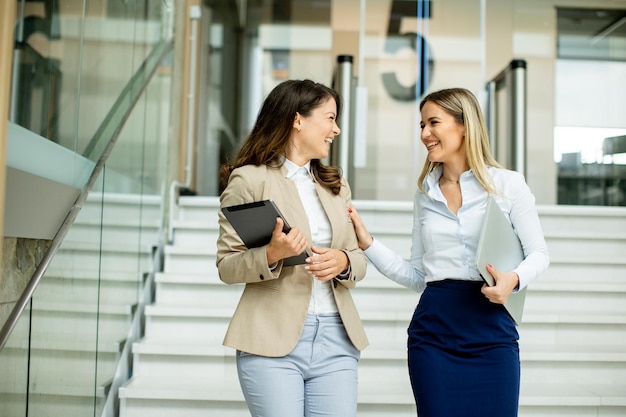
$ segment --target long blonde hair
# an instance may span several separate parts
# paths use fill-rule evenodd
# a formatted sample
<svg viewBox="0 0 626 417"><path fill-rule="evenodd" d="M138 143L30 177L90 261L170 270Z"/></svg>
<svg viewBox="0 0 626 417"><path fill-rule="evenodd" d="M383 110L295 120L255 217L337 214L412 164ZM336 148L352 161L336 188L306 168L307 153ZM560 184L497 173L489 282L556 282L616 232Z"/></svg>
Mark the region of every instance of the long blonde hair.
<svg viewBox="0 0 626 417"><path fill-rule="evenodd" d="M427 102L433 102L441 107L454 118L457 123L465 125L465 136L464 143L468 164L483 187L488 193L496 193L495 186L487 168L491 166L503 168L495 159L491 153L486 124L479 104L473 93L463 88L450 88L433 92L425 96L421 101L419 107L420 111ZM432 162L426 159L418 180L418 187L422 192L426 193L424 181L428 174L442 164L438 162Z"/></svg>

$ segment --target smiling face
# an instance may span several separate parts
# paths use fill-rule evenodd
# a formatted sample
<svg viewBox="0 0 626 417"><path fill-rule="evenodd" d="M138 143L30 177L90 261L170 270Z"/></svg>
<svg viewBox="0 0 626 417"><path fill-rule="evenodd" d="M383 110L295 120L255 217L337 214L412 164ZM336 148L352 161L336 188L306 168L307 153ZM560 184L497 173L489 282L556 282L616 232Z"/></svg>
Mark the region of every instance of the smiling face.
<svg viewBox="0 0 626 417"><path fill-rule="evenodd" d="M451 114L446 111L440 106L428 100L423 106L421 112L421 139L427 149L429 161L447 164L453 164L460 163L465 165L466 157L464 144L465 130L464 125L457 122Z"/></svg>
<svg viewBox="0 0 626 417"><path fill-rule="evenodd" d="M311 115L305 116L297 113L293 123L294 131L291 142L291 146L287 149L287 153L286 157L293 162L301 166L313 159L322 159L327 157L332 143L334 139L341 131L336 122L337 110L336 104L334 98L330 98L312 110Z"/></svg>

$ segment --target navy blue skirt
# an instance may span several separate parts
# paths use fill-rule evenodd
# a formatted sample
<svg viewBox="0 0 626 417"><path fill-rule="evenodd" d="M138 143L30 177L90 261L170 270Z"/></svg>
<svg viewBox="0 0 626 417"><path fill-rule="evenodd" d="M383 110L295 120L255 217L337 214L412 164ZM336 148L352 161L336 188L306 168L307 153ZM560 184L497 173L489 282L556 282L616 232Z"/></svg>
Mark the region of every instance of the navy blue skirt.
<svg viewBox="0 0 626 417"><path fill-rule="evenodd" d="M518 415L520 381L519 336L514 322L502 305L490 303L481 292L482 283L456 280L445 280L428 284L419 301L408 330L408 362L410 377L419 417L514 417Z"/></svg>

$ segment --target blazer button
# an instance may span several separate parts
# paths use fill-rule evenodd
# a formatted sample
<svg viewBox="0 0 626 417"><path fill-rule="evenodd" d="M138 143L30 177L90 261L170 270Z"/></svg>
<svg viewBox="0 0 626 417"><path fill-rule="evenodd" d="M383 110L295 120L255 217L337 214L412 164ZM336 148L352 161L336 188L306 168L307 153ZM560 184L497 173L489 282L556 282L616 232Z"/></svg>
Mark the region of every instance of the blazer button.
<svg viewBox="0 0 626 417"><path fill-rule="evenodd" d="M260 280L264 280L264 276L262 274L259 276Z"/></svg>

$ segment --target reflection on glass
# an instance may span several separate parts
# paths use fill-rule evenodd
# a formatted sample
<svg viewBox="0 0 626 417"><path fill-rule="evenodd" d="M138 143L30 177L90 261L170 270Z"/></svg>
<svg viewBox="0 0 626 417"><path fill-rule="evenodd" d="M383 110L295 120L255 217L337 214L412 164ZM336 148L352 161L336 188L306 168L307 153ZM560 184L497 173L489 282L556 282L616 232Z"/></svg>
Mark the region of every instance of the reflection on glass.
<svg viewBox="0 0 626 417"><path fill-rule="evenodd" d="M565 8L557 6L557 28L558 32L557 53L559 58L589 59L596 60L626 60L626 9Z"/></svg>
<svg viewBox="0 0 626 417"><path fill-rule="evenodd" d="M611 145L607 145L615 141L608 138L622 136L626 134L626 128L621 129L613 128L577 127L556 127L554 131L555 144L554 153L554 159L556 163L561 163L566 153L565 158L572 158L569 155L576 153L580 164L617 164L626 165L626 153L620 152L613 152ZM565 164L572 163L566 161Z"/></svg>
<svg viewBox="0 0 626 417"><path fill-rule="evenodd" d="M81 152L116 101L130 77L134 74L153 48L160 40L161 2L84 2L80 0L60 0L52 2L43 7L43 2L24 2L18 9L12 93L11 120L65 147Z"/></svg>
<svg viewBox="0 0 626 417"><path fill-rule="evenodd" d="M169 168L167 130L171 89L171 72L164 69L164 63L150 57L162 56L168 42L161 40L161 2L105 2L74 0L61 0L50 2L27 1L19 20L24 35L16 41L17 70L13 80L12 116L24 127L80 154L85 150L102 125L107 129L102 142L97 141L92 153L94 161L100 157L106 141L119 133L116 145L85 203L35 292L30 306L22 315L6 346L0 353L0 417L80 417L101 415L112 387L128 374L115 375L123 349L129 342L128 337L136 307L142 301L145 275L151 268L151 248L159 242L166 179ZM134 105L131 115L115 113L129 109L130 95ZM157 70L157 75L141 70L146 67ZM102 124L110 113L114 115L108 124ZM146 82L147 88L139 93Z"/></svg>
<svg viewBox="0 0 626 417"><path fill-rule="evenodd" d="M593 128L575 127L556 127L555 132L555 160L558 164L558 204L626 206L626 129Z"/></svg>
<svg viewBox="0 0 626 417"><path fill-rule="evenodd" d="M555 68L555 103L554 158L558 165L558 193L557 202L561 204L626 206L626 122L623 116L626 112L626 58L626 10L581 9L557 8L558 58Z"/></svg>

